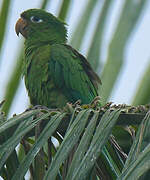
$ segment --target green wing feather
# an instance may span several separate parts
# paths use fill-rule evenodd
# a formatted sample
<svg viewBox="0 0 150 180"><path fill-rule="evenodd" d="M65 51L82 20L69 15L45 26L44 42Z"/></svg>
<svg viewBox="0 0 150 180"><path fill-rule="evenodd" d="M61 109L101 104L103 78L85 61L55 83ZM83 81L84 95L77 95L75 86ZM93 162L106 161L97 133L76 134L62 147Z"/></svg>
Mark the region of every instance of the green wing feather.
<svg viewBox="0 0 150 180"><path fill-rule="evenodd" d="M53 44L51 47L50 53L49 70L50 75L53 79L56 87L60 89L66 97L67 97L68 101L74 102L79 99L81 99L82 103L88 103L93 100L94 97L98 96L97 90L100 83L101 83L99 78L95 72L94 72L89 64L85 58L75 50L69 46L64 44Z"/></svg>

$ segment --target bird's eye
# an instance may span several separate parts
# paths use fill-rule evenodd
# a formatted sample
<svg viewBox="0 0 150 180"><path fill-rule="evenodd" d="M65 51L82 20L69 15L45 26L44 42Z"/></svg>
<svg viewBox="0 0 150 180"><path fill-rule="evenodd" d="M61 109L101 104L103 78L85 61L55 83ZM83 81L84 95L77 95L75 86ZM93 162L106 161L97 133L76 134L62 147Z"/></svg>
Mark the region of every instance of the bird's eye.
<svg viewBox="0 0 150 180"><path fill-rule="evenodd" d="M34 16L31 16L30 20L35 23L40 23L44 21L38 17Z"/></svg>

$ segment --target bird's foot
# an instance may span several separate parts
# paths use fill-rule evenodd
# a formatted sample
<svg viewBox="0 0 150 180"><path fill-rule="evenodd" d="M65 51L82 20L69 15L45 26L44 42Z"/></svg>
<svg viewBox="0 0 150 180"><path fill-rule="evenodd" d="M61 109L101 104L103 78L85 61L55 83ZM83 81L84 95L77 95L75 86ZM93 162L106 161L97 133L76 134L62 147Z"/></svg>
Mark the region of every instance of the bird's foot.
<svg viewBox="0 0 150 180"><path fill-rule="evenodd" d="M85 104L81 106L82 108L87 109L89 108L96 109L101 107L101 103L100 102L101 98L102 97L98 96L97 97L96 96L90 104Z"/></svg>
<svg viewBox="0 0 150 180"><path fill-rule="evenodd" d="M31 109L35 109L36 111L36 109L43 110L47 110L48 112L49 108L48 107L41 105L37 105L35 106Z"/></svg>
<svg viewBox="0 0 150 180"><path fill-rule="evenodd" d="M91 103L91 106L94 107L101 106L100 99L101 101L101 97L100 96L96 96L98 97L95 97Z"/></svg>
<svg viewBox="0 0 150 180"><path fill-rule="evenodd" d="M38 105L34 105L36 106L32 106L27 109L26 110L26 111L35 110L43 110L48 111L49 110L46 106Z"/></svg>
<svg viewBox="0 0 150 180"><path fill-rule="evenodd" d="M45 106L41 105L37 105L32 107L31 107L26 110L26 111L33 110L39 110L48 112L52 111L56 112L57 111L62 111L59 109L51 109Z"/></svg>
<svg viewBox="0 0 150 180"><path fill-rule="evenodd" d="M81 100L78 100L74 103L73 104L68 102L67 104L66 102L66 105L63 109L64 111L69 113L73 113L74 109L79 110L81 110Z"/></svg>
<svg viewBox="0 0 150 180"><path fill-rule="evenodd" d="M81 100L80 99L76 101L73 105L74 107L82 105L81 104Z"/></svg>
<svg viewBox="0 0 150 180"><path fill-rule="evenodd" d="M74 110L75 109L81 111L79 110L91 108L94 109L99 109L101 106L101 101L100 103L101 98L102 97L98 96L97 97L96 96L90 104L85 104L81 105L81 100L77 100L74 104L71 103L67 103L65 107L64 108L65 111L70 112L72 113Z"/></svg>

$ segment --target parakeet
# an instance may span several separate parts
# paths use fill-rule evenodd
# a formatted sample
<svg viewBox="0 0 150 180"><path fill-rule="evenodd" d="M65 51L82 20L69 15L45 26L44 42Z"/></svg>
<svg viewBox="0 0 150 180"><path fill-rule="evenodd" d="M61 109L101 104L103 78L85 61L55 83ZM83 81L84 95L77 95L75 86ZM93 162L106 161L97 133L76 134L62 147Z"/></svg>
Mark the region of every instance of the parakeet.
<svg viewBox="0 0 150 180"><path fill-rule="evenodd" d="M92 69L90 65L84 56L83 56L70 46L66 44L67 38L67 31L65 25L66 24L51 14L43 10L39 9L30 9L25 11L21 14L21 18L17 22L15 28L17 35L22 34L25 39L25 54L24 61L23 74L25 77L25 83L30 99L32 105L41 105L46 106L50 108L61 108L68 102L73 103L80 99L83 104L90 103L98 94L97 92L99 85L101 82L98 76Z"/></svg>

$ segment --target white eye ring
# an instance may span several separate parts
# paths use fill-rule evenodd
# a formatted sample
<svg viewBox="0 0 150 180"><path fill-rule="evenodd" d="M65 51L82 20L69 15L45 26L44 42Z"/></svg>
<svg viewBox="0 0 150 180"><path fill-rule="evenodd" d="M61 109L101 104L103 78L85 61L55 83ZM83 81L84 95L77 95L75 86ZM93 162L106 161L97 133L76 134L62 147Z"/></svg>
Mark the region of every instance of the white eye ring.
<svg viewBox="0 0 150 180"><path fill-rule="evenodd" d="M43 22L43 20L35 16L31 16L30 20L35 23L39 23Z"/></svg>

